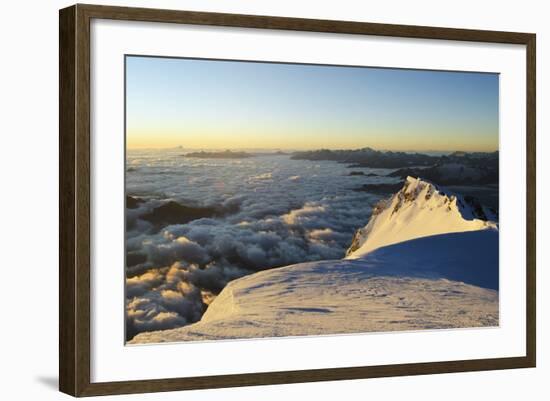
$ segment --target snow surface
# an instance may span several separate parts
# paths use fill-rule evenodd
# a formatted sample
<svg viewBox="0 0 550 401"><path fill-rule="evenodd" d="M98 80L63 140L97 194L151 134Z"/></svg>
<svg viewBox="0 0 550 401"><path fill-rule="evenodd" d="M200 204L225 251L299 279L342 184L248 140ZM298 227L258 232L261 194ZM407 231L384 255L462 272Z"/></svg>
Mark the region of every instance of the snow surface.
<svg viewBox="0 0 550 401"><path fill-rule="evenodd" d="M361 259L350 259L304 263L261 272L232 281L212 303L200 322L180 328L139 334L129 343L139 343L289 336L388 331L498 326L498 233L492 230L485 230L428 237L382 248Z"/></svg>
<svg viewBox="0 0 550 401"><path fill-rule="evenodd" d="M199 340L208 340L411 330L498 326L498 227L495 216L480 206L457 195L448 193L432 184L408 177L403 189L386 204L356 236L358 248L345 259L303 263L259 272L230 282L212 303L198 323L175 329L140 333L129 343L148 343Z"/></svg>

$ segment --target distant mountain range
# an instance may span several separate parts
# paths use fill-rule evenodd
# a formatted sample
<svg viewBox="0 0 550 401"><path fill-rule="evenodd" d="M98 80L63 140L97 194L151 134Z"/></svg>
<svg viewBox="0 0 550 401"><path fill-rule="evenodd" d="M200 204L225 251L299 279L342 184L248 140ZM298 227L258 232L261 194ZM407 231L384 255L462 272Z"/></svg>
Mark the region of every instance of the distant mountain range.
<svg viewBox="0 0 550 401"><path fill-rule="evenodd" d="M404 178L408 176L415 176L435 182L441 185L475 185L498 184L499 176L499 165L498 152L485 153L481 152L467 152L459 151L446 155L437 156L419 153L380 151L368 147L363 149L345 150L333 150L325 149L294 152L290 154L279 151L271 153L252 153L228 150L222 151L203 151L187 153L181 156L192 158L215 159L239 159L270 155L290 156L292 160L333 161L349 164L349 168L361 168L359 167L399 169L388 176ZM376 192L378 188L364 188ZM363 172L351 172L357 176Z"/></svg>
<svg viewBox="0 0 550 401"><path fill-rule="evenodd" d="M292 153L291 158L297 160L323 160L336 161L342 163L348 163L351 168L363 167L376 168L393 168L401 170L391 175L403 178L409 175L421 177L445 185L477 184L498 183L498 152L485 153L481 152L455 152L448 155L435 156L419 153L413 153L385 151L378 151L368 147L363 149L351 150L331 150L325 149Z"/></svg>
<svg viewBox="0 0 550 401"><path fill-rule="evenodd" d="M350 163L352 167L390 168L397 168L411 166L427 166L436 164L438 157L417 153L393 152L389 151L385 152L366 147L366 148L350 150L332 150L326 149L298 152L292 154L291 159L300 160L323 160L336 161L344 163Z"/></svg>

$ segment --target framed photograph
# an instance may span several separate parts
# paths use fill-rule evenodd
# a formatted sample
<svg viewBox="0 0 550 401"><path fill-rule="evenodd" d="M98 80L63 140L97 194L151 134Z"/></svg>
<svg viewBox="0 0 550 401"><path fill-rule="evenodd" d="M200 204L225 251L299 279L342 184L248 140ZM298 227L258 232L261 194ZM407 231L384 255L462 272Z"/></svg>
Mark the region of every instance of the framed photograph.
<svg viewBox="0 0 550 401"><path fill-rule="evenodd" d="M536 359L535 270L535 34L86 5L75 5L60 11L60 391L76 396L115 394L534 367Z"/></svg>

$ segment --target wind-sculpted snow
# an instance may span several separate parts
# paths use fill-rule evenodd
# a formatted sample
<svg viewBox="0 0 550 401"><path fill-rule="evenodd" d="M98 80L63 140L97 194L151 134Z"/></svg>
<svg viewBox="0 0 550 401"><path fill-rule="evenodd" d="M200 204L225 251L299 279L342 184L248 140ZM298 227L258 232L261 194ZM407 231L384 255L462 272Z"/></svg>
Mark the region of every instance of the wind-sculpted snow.
<svg viewBox="0 0 550 401"><path fill-rule="evenodd" d="M272 337L348 333L498 326L498 232L494 230L479 230L425 237L379 248L360 258L303 263L256 273L230 282L210 306L200 322L176 329L143 333L135 337L130 343Z"/></svg>

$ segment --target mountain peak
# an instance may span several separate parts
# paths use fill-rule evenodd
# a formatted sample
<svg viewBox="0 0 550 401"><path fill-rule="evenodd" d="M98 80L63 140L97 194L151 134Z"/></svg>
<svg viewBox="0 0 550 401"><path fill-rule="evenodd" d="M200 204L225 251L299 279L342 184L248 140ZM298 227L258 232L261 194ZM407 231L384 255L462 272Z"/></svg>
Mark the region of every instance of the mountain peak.
<svg viewBox="0 0 550 401"><path fill-rule="evenodd" d="M374 208L369 223L355 233L352 243L346 254L346 258L358 258L380 247L422 237L448 233L490 229L498 229L496 212L480 204L475 198L458 194L425 180L408 176L401 190L388 199L380 201Z"/></svg>
<svg viewBox="0 0 550 401"><path fill-rule="evenodd" d="M456 209L465 220L471 220L478 219L484 221L492 221L496 222L498 219L497 212L490 208L483 206L476 198L469 196L463 196L447 189L436 185L427 180L408 176L405 180L404 186L397 194L398 198L402 200L400 204L408 202L423 203L432 208L437 205L446 207L448 211Z"/></svg>

